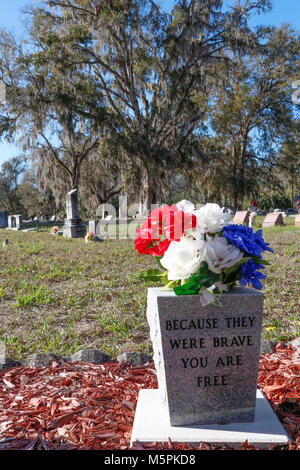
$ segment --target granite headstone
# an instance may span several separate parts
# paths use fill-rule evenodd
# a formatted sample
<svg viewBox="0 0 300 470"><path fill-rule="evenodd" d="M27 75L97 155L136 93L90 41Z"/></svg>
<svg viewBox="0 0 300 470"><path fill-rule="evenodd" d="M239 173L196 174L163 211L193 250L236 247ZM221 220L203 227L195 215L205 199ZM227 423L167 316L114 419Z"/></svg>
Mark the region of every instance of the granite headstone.
<svg viewBox="0 0 300 470"><path fill-rule="evenodd" d="M270 227L278 225L283 225L283 218L281 213L279 212L274 212L272 213L268 213L263 222L262 226L265 227Z"/></svg>

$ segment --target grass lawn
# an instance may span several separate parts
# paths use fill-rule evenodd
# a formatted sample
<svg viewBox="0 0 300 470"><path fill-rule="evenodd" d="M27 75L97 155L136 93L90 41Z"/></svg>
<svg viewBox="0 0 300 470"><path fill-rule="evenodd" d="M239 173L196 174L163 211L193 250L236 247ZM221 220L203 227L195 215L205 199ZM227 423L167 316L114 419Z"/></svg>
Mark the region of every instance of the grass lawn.
<svg viewBox="0 0 300 470"><path fill-rule="evenodd" d="M17 232L1 229L0 236L0 340L6 343L8 357L17 359L35 352L52 352L65 357L83 348L98 348L114 357L126 350L136 350L152 353L146 314L146 288L157 284L141 281L138 276L144 270L157 265L151 257L139 256L134 249L132 240L107 240L101 243L85 244L83 239L67 239L51 235L49 231L33 232ZM270 263L265 270L267 278L264 284L265 299L263 329L263 338L273 340L290 339L300 336L300 323L299 319L300 303L300 228L294 227L294 218L288 217L283 227L263 229L264 237L274 250L274 254L265 253ZM9 246L2 248L3 238L9 238ZM256 228L262 223L263 218L257 217Z"/></svg>

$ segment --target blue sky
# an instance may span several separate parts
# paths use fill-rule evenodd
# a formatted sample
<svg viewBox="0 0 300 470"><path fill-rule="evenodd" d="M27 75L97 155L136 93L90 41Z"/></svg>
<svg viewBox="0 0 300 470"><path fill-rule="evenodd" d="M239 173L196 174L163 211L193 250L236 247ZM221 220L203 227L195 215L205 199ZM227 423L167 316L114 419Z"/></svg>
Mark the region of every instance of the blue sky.
<svg viewBox="0 0 300 470"><path fill-rule="evenodd" d="M283 23L291 23L292 26L300 30L300 0L273 0L273 12L255 17L251 21L251 25L262 24L267 24L279 26ZM36 0L9 0L7 1L1 0L0 19L0 28L4 27L13 32L18 36L22 36L25 27L22 24L22 15L20 10L27 5L38 3ZM0 142L0 165L6 160L19 154L19 149L13 144L4 143ZM175 2L172 0L161 0L160 3L162 7L169 11ZM235 0L223 0L225 6L229 6L233 4Z"/></svg>

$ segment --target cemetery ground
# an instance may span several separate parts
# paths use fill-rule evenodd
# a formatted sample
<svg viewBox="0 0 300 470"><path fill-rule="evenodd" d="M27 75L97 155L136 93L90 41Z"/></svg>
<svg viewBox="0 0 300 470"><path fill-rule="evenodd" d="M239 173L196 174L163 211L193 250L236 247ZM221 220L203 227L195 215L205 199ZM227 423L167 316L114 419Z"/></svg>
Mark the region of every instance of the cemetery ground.
<svg viewBox="0 0 300 470"><path fill-rule="evenodd" d="M146 317L146 303L147 287L159 285L143 281L138 277L144 270L157 266L152 257L138 255L134 249L132 240L106 240L100 243L85 244L83 239L66 239L60 236L52 236L49 231L31 232L20 232L1 230L0 237L9 239L9 245L0 249L0 340L5 343L8 356L15 359L23 358L35 352L50 352L62 356L68 356L83 348L96 348L114 357L124 351L142 351L151 355L151 345ZM265 268L266 278L263 289L265 297L263 324L263 338L276 342L300 337L300 228L293 226L294 218L286 218L284 226L263 229L263 235L275 252L264 254L270 265ZM258 219L256 227L261 223Z"/></svg>
<svg viewBox="0 0 300 470"><path fill-rule="evenodd" d="M60 236L54 236L47 229L37 232L19 232L7 230L0 230L0 341L5 343L8 357L18 360L38 352L48 352L66 357L82 349L98 349L114 358L123 351L140 351L153 355L146 316L146 303L147 287L158 285L143 281L138 277L144 270L156 266L152 257L139 256L134 249L132 240L106 240L100 243L85 244L83 239L66 239ZM294 226L294 218L284 218L284 226L263 229L264 238L274 250L273 254L266 252L265 257L270 263L265 270L267 277L262 288L265 295L262 337L276 343L300 337L300 275L300 228ZM105 363L100 371L99 366L87 365L79 370L71 363L63 367L64 371L82 381L86 395L91 379L97 375L105 381L114 403L103 411L108 418L116 421L116 415L122 416L121 425L99 432L95 442L95 432L80 448L128 448L130 432L134 413L134 395L140 387L147 388L155 387L156 381L152 361L148 365L136 368L116 363ZM284 390L282 383L276 388L267 378L281 369L284 377L294 370L289 360L296 355L290 350L279 350L277 355L267 358L260 371L261 384L270 388L268 399ZM65 412L54 419L59 410L49 397L52 418L47 439L51 440L51 434L57 427L62 428L66 422L74 429L73 438L58 448L72 448L81 441L75 423L76 412L72 411L71 405L65 404ZM282 410L298 447L300 443L299 434L295 429L299 423L299 405L295 405L295 391L290 390L290 410ZM45 377L59 377L62 365L55 364L41 372L41 367L32 372L27 368L22 369L23 381L28 376L38 391L40 380L39 372ZM44 434L30 440L27 433L17 445L30 448L47 448ZM19 382L18 374L12 369L5 374L10 389ZM32 414L25 412L29 427L35 432L36 424L32 424L35 419ZM35 406L41 408L40 422L44 411L43 403L39 401ZM94 423L99 415L98 405L91 419ZM73 405L80 412L80 395ZM257 217L255 229L260 227L263 218ZM10 240L6 247L1 247L4 237ZM90 392L88 403L93 403L94 395ZM2 448L9 448L11 441L7 440ZM285 369L280 367L279 361L280 353ZM112 378L116 375L118 379L117 387ZM81 423L86 419L83 411ZM44 386L43 395L48 395Z"/></svg>

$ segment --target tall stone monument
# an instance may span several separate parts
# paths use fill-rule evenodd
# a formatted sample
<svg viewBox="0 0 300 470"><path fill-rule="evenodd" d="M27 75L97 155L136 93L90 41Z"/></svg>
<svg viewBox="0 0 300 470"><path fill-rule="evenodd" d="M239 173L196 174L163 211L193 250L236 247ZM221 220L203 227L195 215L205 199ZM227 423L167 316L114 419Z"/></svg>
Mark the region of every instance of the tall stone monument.
<svg viewBox="0 0 300 470"><path fill-rule="evenodd" d="M78 198L77 189L73 189L67 193L66 200L66 217L64 221L63 234L64 238L76 238L85 237L86 233L86 225L82 223L80 216L79 218L78 203Z"/></svg>

